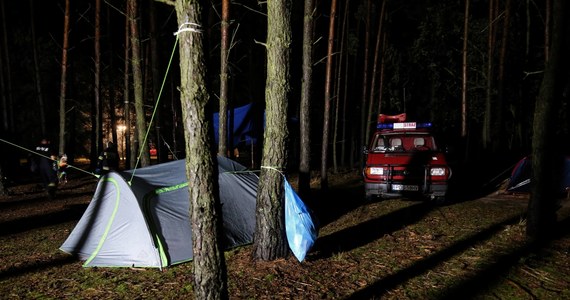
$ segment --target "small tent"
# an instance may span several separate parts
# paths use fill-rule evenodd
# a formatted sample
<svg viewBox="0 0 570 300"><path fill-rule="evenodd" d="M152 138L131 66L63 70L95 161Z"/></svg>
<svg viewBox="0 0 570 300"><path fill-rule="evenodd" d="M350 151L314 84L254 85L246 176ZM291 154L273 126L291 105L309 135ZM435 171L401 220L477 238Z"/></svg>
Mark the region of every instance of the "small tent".
<svg viewBox="0 0 570 300"><path fill-rule="evenodd" d="M111 267L155 267L160 268L188 261L193 258L191 225L189 213L190 205L184 159L138 169L135 171L111 172L100 178L93 198L80 220L60 249L65 252L78 256L80 260L85 260L84 267L102 266ZM226 158L218 157L219 189L223 222L223 241L225 249L252 243L255 226L255 213L258 178L253 172L246 172L246 167ZM305 238L303 257L317 237L313 226L311 234L302 233L302 237L309 237L309 243Z"/></svg>
<svg viewBox="0 0 570 300"><path fill-rule="evenodd" d="M530 190L532 164L530 156L527 156L518 161L511 174L507 188L507 191L512 192L528 193ZM561 161L562 164L561 169L561 173L560 192L563 193L570 187L570 157L566 156Z"/></svg>

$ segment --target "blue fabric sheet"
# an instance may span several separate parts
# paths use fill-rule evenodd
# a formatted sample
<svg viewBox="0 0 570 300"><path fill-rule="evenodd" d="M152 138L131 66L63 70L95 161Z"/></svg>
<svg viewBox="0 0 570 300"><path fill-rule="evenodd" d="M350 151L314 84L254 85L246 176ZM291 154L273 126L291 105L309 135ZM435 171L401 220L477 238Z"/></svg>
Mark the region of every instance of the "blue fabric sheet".
<svg viewBox="0 0 570 300"><path fill-rule="evenodd" d="M317 231L308 209L304 203L292 188L286 179L284 179L285 195L285 217L286 233L289 245L290 248L297 259L302 262L308 252L314 244L317 238Z"/></svg>
<svg viewBox="0 0 570 300"><path fill-rule="evenodd" d="M230 123L231 121L232 114L229 110L227 115L228 125L228 138L234 147L243 142L247 145L256 144L256 137L254 129L253 114L253 105L252 103L233 109L233 124ZM214 135L216 144L219 142L219 113L214 113L213 118Z"/></svg>

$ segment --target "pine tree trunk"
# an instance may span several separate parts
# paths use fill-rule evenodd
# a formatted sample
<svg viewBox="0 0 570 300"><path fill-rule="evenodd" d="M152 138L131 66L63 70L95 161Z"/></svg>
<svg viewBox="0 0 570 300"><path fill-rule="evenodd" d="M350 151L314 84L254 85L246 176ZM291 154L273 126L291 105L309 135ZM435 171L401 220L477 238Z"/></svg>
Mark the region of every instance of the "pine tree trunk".
<svg viewBox="0 0 570 300"><path fill-rule="evenodd" d="M100 18L101 0L95 0L95 13L94 56L94 91L95 113L95 133L96 139L95 141L98 146L97 151L98 154L102 152L104 148L103 145L103 141L102 118L103 112L102 108L103 106L100 95L101 90L100 85L100 68L101 62L100 55L101 51L100 46Z"/></svg>
<svg viewBox="0 0 570 300"><path fill-rule="evenodd" d="M64 153L65 149L65 140L66 112L66 102L65 104L67 85L67 57L69 45L69 27L70 5L70 0L66 0L65 3L64 29L63 36L62 54L61 69L60 94L59 105L59 153Z"/></svg>
<svg viewBox="0 0 570 300"><path fill-rule="evenodd" d="M8 192L5 186L4 185L3 180L0 180L0 196L4 196L8 194ZM3 170L2 169L1 164L0 166L0 178L4 178Z"/></svg>
<svg viewBox="0 0 570 300"><path fill-rule="evenodd" d="M124 150L125 164L124 169L131 169L131 166L134 166L134 162L132 161L136 156L132 151L133 147L131 147L131 132L130 103L130 79L129 81L130 67L130 20L128 16L125 19L125 29L124 70L123 101L124 107L123 111L125 123L124 126L124 137L125 146ZM130 1L126 1L127 11L130 11Z"/></svg>
<svg viewBox="0 0 570 300"><path fill-rule="evenodd" d="M368 111L366 122L366 130L365 136L367 139L370 135L371 125L376 118L373 118L374 96L374 91L376 84L376 80L378 65L378 61L380 56L381 48L381 44L383 32L383 19L384 19L386 0L382 1L382 6L378 22L378 29L375 48L373 64L373 68L371 80Z"/></svg>
<svg viewBox="0 0 570 300"><path fill-rule="evenodd" d="M565 84L567 83L567 71L570 66L570 60L567 55L570 48L564 39L570 34L570 27L568 23L567 0L554 0L552 36L550 50L550 56L547 63L536 104L533 123L531 191L531 196L528 209L527 236L532 241L539 241L551 237L557 220L557 197L560 190L562 160L562 155L557 144L564 136L555 136L559 125L558 112L561 106L561 101L564 97Z"/></svg>
<svg viewBox="0 0 570 300"><path fill-rule="evenodd" d="M342 79L343 90L341 103L342 103L341 115L341 119L340 148L340 165L347 168L346 161L346 146L347 142L346 137L347 119L348 83L349 57L349 53L346 39L346 35L343 39L344 41L343 56L344 54L344 69ZM348 33L350 29L349 23L350 1L351 0L347 0L345 5L344 18L343 22L345 23L343 26L344 34Z"/></svg>
<svg viewBox="0 0 570 300"><path fill-rule="evenodd" d="M122 92L119 88L114 88L114 96L109 98L109 112L111 128L111 139L118 148L122 143L119 139L118 132L118 127L116 110L117 106L117 99L121 99ZM105 28L106 30L104 34L108 40L113 40L113 36L115 32L115 28L112 27L111 22L111 12L112 8L107 4L105 12ZM108 63L109 69L115 69L115 63L114 55L108 55ZM107 43L105 53L114 53L113 43ZM103 82L110 82L110 76L105 76ZM74 139L68 138L71 142Z"/></svg>
<svg viewBox="0 0 570 300"><path fill-rule="evenodd" d="M229 31L230 21L229 17L230 9L230 0L222 0L222 10L221 33L220 58L220 88L219 111L219 123L218 127L219 132L218 155L226 157L228 148L228 101L228 70L229 46Z"/></svg>
<svg viewBox="0 0 570 300"><path fill-rule="evenodd" d="M2 20L3 40L2 38L3 47L2 51L4 61L4 65L0 71L6 77L5 80L6 84L2 90L6 92L3 94L2 99L4 106L5 110L3 111L5 126L9 131L13 132L15 127L14 120L12 89L12 85L11 64L9 52L8 47L8 39L6 19L5 14L6 14L4 1L0 1L0 7Z"/></svg>
<svg viewBox="0 0 570 300"><path fill-rule="evenodd" d="M353 167L355 166L361 166L363 162L363 156L361 153L362 142L363 138L360 132L362 128L359 126L350 126L350 134L351 138L349 152L348 156L349 158L349 165ZM353 55L354 58L352 64L352 78L356 81L354 82L359 82L358 75L361 69L358 67L359 55ZM356 120L355 123L359 120L362 122L361 115L362 111L358 111L358 109L350 109L350 116L346 119ZM360 41L360 31L361 23L359 19L357 19L355 32L357 41ZM355 88L363 88L359 85L354 84ZM364 50L365 54L367 46ZM363 102L359 105L362 106Z"/></svg>
<svg viewBox="0 0 570 300"><path fill-rule="evenodd" d="M363 70L362 91L361 109L360 118L361 122L360 131L360 139L359 143L361 146L366 144L366 139L368 138L365 134L365 126L367 125L366 116L368 82L369 48L370 41L371 5L371 0L368 0L367 4L367 8L365 30L364 58ZM361 165L363 157L361 154Z"/></svg>
<svg viewBox="0 0 570 300"><path fill-rule="evenodd" d="M464 139L467 135L467 67L468 49L469 15L470 0L465 0L464 26L463 39L462 64L462 91L461 114L461 135Z"/></svg>
<svg viewBox="0 0 570 300"><path fill-rule="evenodd" d="M287 162L286 140L288 136L287 119L287 102L290 85L289 79L291 42L291 0L269 0L267 4L267 74L265 95L266 99L266 126L264 137L261 171L257 195L256 226L254 237L253 252L254 259L261 260L273 260L287 256L289 251L285 233L283 176L280 172L285 169Z"/></svg>
<svg viewBox="0 0 570 300"><path fill-rule="evenodd" d="M329 18L329 28L328 43L327 58L325 76L324 110L323 123L323 132L321 154L321 189L325 190L328 189L328 176L327 172L328 166L328 150L330 123L330 107L331 97L330 93L331 89L332 65L333 64L332 59L333 54L335 29L336 7L337 0L332 0L331 5L331 9Z"/></svg>
<svg viewBox="0 0 570 300"><path fill-rule="evenodd" d="M133 89L135 102L136 122L136 136L138 144L138 160L140 160L140 167L144 167L150 165L150 156L145 138L147 129L143 95L143 80L141 64L140 49L140 42L138 24L138 18L139 14L136 0L130 0L130 9L129 13L130 19L130 33L132 52L131 60L133 76Z"/></svg>
<svg viewBox="0 0 570 300"><path fill-rule="evenodd" d="M379 115L382 111L383 91L385 75L385 69L386 59L383 57L380 63L380 77L379 81L378 102L378 107L377 112ZM386 43L386 34L385 32L382 36L382 53L385 53Z"/></svg>
<svg viewBox="0 0 570 300"><path fill-rule="evenodd" d="M40 124L41 132L42 136L46 136L46 123L45 108L41 86L41 77L39 65L37 44L35 30L35 12L33 2L35 1L30 0L31 26L31 35L33 55L34 65L34 78L36 91L36 95L38 102L38 107L40 115ZM9 120L5 119L6 123Z"/></svg>
<svg viewBox="0 0 570 300"><path fill-rule="evenodd" d="M497 124L497 134L495 137L496 141L495 144L498 149L506 149L510 150L513 144L505 144L506 136L505 127L503 123L503 119L505 86L505 63L508 47L510 23L511 0L506 0L503 24L503 29L499 54L499 61L497 89L497 102L495 110L495 124Z"/></svg>
<svg viewBox="0 0 570 300"><path fill-rule="evenodd" d="M337 151L339 144L338 139L339 123L342 125L343 118L339 117L342 112L340 110L341 100L340 96L341 92L343 73L343 65L345 58L346 48L345 44L346 40L345 35L347 31L347 20L350 0L346 0L343 15L343 21L339 23L340 38L337 42L338 51L335 76L336 76L335 91L334 121L333 128L333 140L332 144L333 148L332 154L333 162L333 172L338 173L338 163L339 157ZM340 142L344 144L344 141Z"/></svg>
<svg viewBox="0 0 570 300"><path fill-rule="evenodd" d="M153 123L155 132L155 145L157 152L156 158L158 163L163 162L163 148L161 127L162 123L162 116L163 106L160 105L160 88L161 78L159 70L159 50L157 32L155 0L149 0L149 17L150 39L151 72L152 74L152 98L155 102L157 108L155 112Z"/></svg>
<svg viewBox="0 0 570 300"><path fill-rule="evenodd" d="M305 0L304 13L303 36L302 78L300 110L300 158L298 183L300 195L306 195L310 190L310 161L311 147L310 136L311 132L310 121L310 108L312 84L313 44L314 10L314 0Z"/></svg>
<svg viewBox="0 0 570 300"><path fill-rule="evenodd" d="M545 63L547 63L549 58L550 52L550 40L551 20L551 14L552 10L551 8L552 4L551 1L553 0L545 0L545 15L544 42L544 47Z"/></svg>
<svg viewBox="0 0 570 300"><path fill-rule="evenodd" d="M206 106L209 101L209 96L206 86L206 68L203 42L202 9L199 0L177 0L175 4L178 22L181 29L178 33L179 43L181 83L180 92L186 151L186 169L188 180L193 184L189 188L192 231L194 279L194 295L196 299L227 299L227 278L225 262L219 239L221 230L221 208L217 191L214 183L217 176L214 171L213 155L210 151L211 142L209 132L212 126L209 118L206 114Z"/></svg>
<svg viewBox="0 0 570 300"><path fill-rule="evenodd" d="M485 110L483 118L483 138L482 143L485 150L488 150L492 139L492 131L493 113L492 109L493 105L493 77L494 72L493 61L495 41L495 28L494 24L496 16L495 7L495 0L490 0L489 3L488 37L487 62L487 76L486 80L487 82L486 91Z"/></svg>
<svg viewBox="0 0 570 300"><path fill-rule="evenodd" d="M0 52L0 96L2 116L2 129L5 133L10 131L9 120L7 95L5 94L6 88L4 74L4 69L5 71L4 64L2 55Z"/></svg>

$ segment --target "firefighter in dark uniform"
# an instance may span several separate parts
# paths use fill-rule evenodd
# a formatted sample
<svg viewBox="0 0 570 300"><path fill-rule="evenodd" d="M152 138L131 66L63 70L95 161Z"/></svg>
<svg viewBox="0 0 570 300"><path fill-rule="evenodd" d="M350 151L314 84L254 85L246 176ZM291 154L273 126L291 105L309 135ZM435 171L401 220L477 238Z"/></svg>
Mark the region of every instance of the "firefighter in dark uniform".
<svg viewBox="0 0 570 300"><path fill-rule="evenodd" d="M40 174L42 185L48 193L49 198L54 198L57 187L58 180L57 175L57 157L54 150L51 145L50 140L43 138L40 143L40 144L36 146L35 151L39 154L35 158L35 163L38 170Z"/></svg>
<svg viewBox="0 0 570 300"><path fill-rule="evenodd" d="M109 141L104 151L99 155L98 160L97 173L102 174L108 173L110 171L114 171L118 170L119 164L119 160L118 151L116 147L113 142Z"/></svg>

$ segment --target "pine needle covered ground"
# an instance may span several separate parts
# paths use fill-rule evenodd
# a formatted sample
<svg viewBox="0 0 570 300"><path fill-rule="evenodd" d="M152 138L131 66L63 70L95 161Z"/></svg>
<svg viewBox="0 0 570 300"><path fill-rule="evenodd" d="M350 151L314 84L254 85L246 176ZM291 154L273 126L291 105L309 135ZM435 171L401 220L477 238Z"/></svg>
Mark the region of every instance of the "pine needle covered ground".
<svg viewBox="0 0 570 300"><path fill-rule="evenodd" d="M468 201L469 195L455 199L448 205L438 206L426 202L397 199L364 203L360 177L356 172L331 176L331 190L325 194L317 192L306 201L314 208L320 224L319 239L303 263L292 257L271 262L252 262L250 245L226 252L229 292L232 299L515 299L570 299L570 209L565 202L559 212L560 226L555 239L546 245L531 247L525 243L525 214L528 197L495 193ZM51 201L33 184L11 187L11 195L0 197L0 294L2 299L175 299L192 297L192 263L182 264L165 270L124 268L82 268L82 263L58 250L80 217L90 200L95 188L96 180L89 178L76 178L60 188L57 198Z"/></svg>

